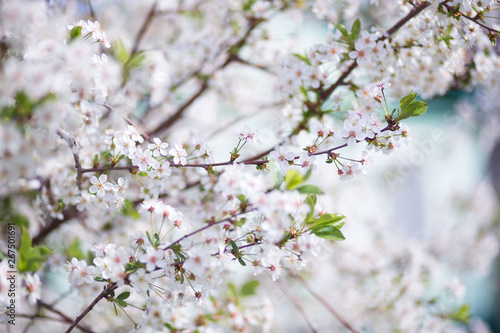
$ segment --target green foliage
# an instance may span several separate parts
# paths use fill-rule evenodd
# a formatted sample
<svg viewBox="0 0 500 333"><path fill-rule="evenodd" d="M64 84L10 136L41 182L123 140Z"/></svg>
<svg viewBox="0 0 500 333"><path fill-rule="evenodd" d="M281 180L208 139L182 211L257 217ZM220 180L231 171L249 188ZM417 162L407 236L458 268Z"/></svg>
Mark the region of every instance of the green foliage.
<svg viewBox="0 0 500 333"><path fill-rule="evenodd" d="M12 197L8 196L0 200L0 222L6 227L8 223L14 223L18 227L26 226L25 227L29 226L29 219L25 216L17 212L13 206Z"/></svg>
<svg viewBox="0 0 500 333"><path fill-rule="evenodd" d="M86 259L87 255L84 253L80 247L80 241L77 237L73 242L69 244L69 245L66 249L66 258L70 259L74 257L75 257L80 260Z"/></svg>
<svg viewBox="0 0 500 333"><path fill-rule="evenodd" d="M245 2L242 7L243 11L247 11L251 10L251 8L256 1L257 0L249 0Z"/></svg>
<svg viewBox="0 0 500 333"><path fill-rule="evenodd" d="M294 53L293 56L297 57L297 58L305 63L309 66L311 66L312 65L308 57L306 56L301 55L297 53Z"/></svg>
<svg viewBox="0 0 500 333"><path fill-rule="evenodd" d="M345 238L340 230L345 222L345 216L338 214L323 214L317 219L313 220L308 223L312 224L310 228L311 233L315 234L319 237L334 241L340 241L345 239Z"/></svg>
<svg viewBox="0 0 500 333"><path fill-rule="evenodd" d="M253 280L249 281L242 286L240 292L241 296L247 296L254 295L255 293L256 288L259 286L259 281L257 280Z"/></svg>
<svg viewBox="0 0 500 333"><path fill-rule="evenodd" d="M125 216L130 217L135 219L139 219L140 216L132 201L129 199L125 199L124 205L122 209L122 214Z"/></svg>
<svg viewBox="0 0 500 333"><path fill-rule="evenodd" d="M359 36L361 29L361 23L359 19L356 19L351 28L351 32L349 32L345 26L341 24L334 24L334 25L341 33L345 42L349 43L351 49L354 49L354 44L359 37Z"/></svg>
<svg viewBox="0 0 500 333"><path fill-rule="evenodd" d="M308 195L305 200L305 203L309 205L310 207L310 212L307 214L305 222L308 223L311 221L313 221L314 212L314 208L317 202L317 196L313 194L312 195Z"/></svg>
<svg viewBox="0 0 500 333"><path fill-rule="evenodd" d="M297 188L297 189L300 193L307 194L323 194L324 192L318 187L314 185L303 185Z"/></svg>
<svg viewBox="0 0 500 333"><path fill-rule="evenodd" d="M358 39L360 33L361 27L361 23L359 19L356 19L352 26L351 30L351 34L350 35L352 40L354 41Z"/></svg>
<svg viewBox="0 0 500 333"><path fill-rule="evenodd" d="M298 187L304 180L302 175L295 169L290 169L286 175L285 177L285 181L286 189L288 190L292 190Z"/></svg>
<svg viewBox="0 0 500 333"><path fill-rule="evenodd" d="M75 26L69 31L68 40L68 44L81 37L81 34L82 26Z"/></svg>
<svg viewBox="0 0 500 333"><path fill-rule="evenodd" d="M18 270L21 272L35 272L39 269L41 264L46 260L46 255L50 253L49 249L43 246L32 246L32 242L29 234L26 228L23 226L21 230L20 244L18 251L19 255Z"/></svg>
<svg viewBox="0 0 500 333"><path fill-rule="evenodd" d="M399 103L400 107L398 114L394 120L397 122L411 117L415 117L423 115L427 110L428 104L422 101L415 101L417 94L412 92L410 94L402 98Z"/></svg>
<svg viewBox="0 0 500 333"><path fill-rule="evenodd" d="M470 308L468 304L465 304L455 313L451 316L452 319L464 324L468 324L470 320L471 317Z"/></svg>

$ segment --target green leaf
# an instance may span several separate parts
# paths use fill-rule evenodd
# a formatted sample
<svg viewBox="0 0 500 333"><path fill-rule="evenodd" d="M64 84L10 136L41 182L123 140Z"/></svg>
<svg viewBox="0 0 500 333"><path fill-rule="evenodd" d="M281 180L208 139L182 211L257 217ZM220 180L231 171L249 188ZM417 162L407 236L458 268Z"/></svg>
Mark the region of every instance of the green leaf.
<svg viewBox="0 0 500 333"><path fill-rule="evenodd" d="M313 224L311 228L323 227L324 226L333 226L339 229L345 224L345 217L344 215L336 214L323 214L317 219L313 221Z"/></svg>
<svg viewBox="0 0 500 333"><path fill-rule="evenodd" d="M248 0L248 1L244 3L242 7L243 9L243 11L247 11L251 10L252 5L257 1L255 0Z"/></svg>
<svg viewBox="0 0 500 333"><path fill-rule="evenodd" d="M334 24L335 27L340 31L343 36L347 39L349 38L349 32L347 30L344 25L340 24Z"/></svg>
<svg viewBox="0 0 500 333"><path fill-rule="evenodd" d="M307 215L305 220L307 224L308 223L313 220L314 212L314 208L317 202L317 196L315 195L308 195L305 200L304 202L310 206L310 211Z"/></svg>
<svg viewBox="0 0 500 333"><path fill-rule="evenodd" d="M124 205L122 209L122 214L125 216L130 217L137 220L140 216L132 201L129 199L125 199Z"/></svg>
<svg viewBox="0 0 500 333"><path fill-rule="evenodd" d="M124 292L117 296L117 299L121 300L125 300L126 299L130 296L130 292L126 291L127 292Z"/></svg>
<svg viewBox="0 0 500 333"><path fill-rule="evenodd" d="M238 258L238 262L243 266L246 266L246 264L242 258Z"/></svg>
<svg viewBox="0 0 500 333"><path fill-rule="evenodd" d="M286 189L290 190L294 189L303 182L303 178L301 174L295 169L290 169L287 173L285 177L285 179Z"/></svg>
<svg viewBox="0 0 500 333"><path fill-rule="evenodd" d="M341 241L345 239L345 238L342 233L339 229L335 227L330 225L325 225L327 226L319 226L311 229L311 232L319 237L327 239L333 241Z"/></svg>
<svg viewBox="0 0 500 333"><path fill-rule="evenodd" d="M237 253L239 252L239 249L236 243L232 240L231 239L230 244L234 252Z"/></svg>
<svg viewBox="0 0 500 333"><path fill-rule="evenodd" d="M46 260L46 255L52 251L44 246L37 246L33 247L31 239L27 229L23 226L21 230L20 244L18 251L19 256L18 267L19 272L34 272L38 270L43 262Z"/></svg>
<svg viewBox="0 0 500 333"><path fill-rule="evenodd" d="M411 91L410 94L402 98L399 103L401 112L405 112L404 111L410 104L414 102L414 101L417 96L417 94L412 92Z"/></svg>
<svg viewBox="0 0 500 333"><path fill-rule="evenodd" d="M81 34L82 26L74 26L69 32L69 39L68 43L70 43L77 39L81 37Z"/></svg>
<svg viewBox="0 0 500 333"><path fill-rule="evenodd" d="M308 168L306 173L303 177L303 181L307 181L310 177L312 173L312 168Z"/></svg>
<svg viewBox="0 0 500 333"><path fill-rule="evenodd" d="M67 248L65 252L67 258L71 258L75 257L80 260L85 259L87 255L82 250L80 247L80 241L77 237Z"/></svg>
<svg viewBox="0 0 500 333"><path fill-rule="evenodd" d="M141 172L137 174L140 175L138 176L144 177L148 176L148 173L144 171Z"/></svg>
<svg viewBox="0 0 500 333"><path fill-rule="evenodd" d="M468 324L470 320L471 317L470 308L468 304L465 304L455 313L450 317L455 320L464 324Z"/></svg>
<svg viewBox="0 0 500 333"><path fill-rule="evenodd" d="M118 61L122 63L126 63L124 62L129 58L129 54L121 40L116 40L113 44L112 48L113 54Z"/></svg>
<svg viewBox="0 0 500 333"><path fill-rule="evenodd" d="M116 302L121 308L125 308L127 307L127 303L124 301L120 299L115 299L114 302Z"/></svg>
<svg viewBox="0 0 500 333"><path fill-rule="evenodd" d="M259 286L259 281L257 280L251 280L243 285L240 292L242 296L245 296L254 295L255 293L256 288Z"/></svg>
<svg viewBox="0 0 500 333"><path fill-rule="evenodd" d="M300 60L307 64L309 66L311 66L311 63L308 57L301 55L297 53L292 54Z"/></svg>
<svg viewBox="0 0 500 333"><path fill-rule="evenodd" d="M150 244L154 244L154 242L153 242L151 237L148 231L146 231L146 235L148 240Z"/></svg>
<svg viewBox="0 0 500 333"><path fill-rule="evenodd" d="M351 39L354 41L358 39L360 33L361 27L361 23L359 19L355 19L357 20L353 23L353 25L351 29Z"/></svg>
<svg viewBox="0 0 500 333"><path fill-rule="evenodd" d="M418 101L413 103L410 105L410 109L412 106L414 109L412 116L413 117L421 116L422 115L427 111L428 105L428 104L422 101Z"/></svg>
<svg viewBox="0 0 500 333"><path fill-rule="evenodd" d="M321 194L325 193L318 187L313 185L303 185L297 188L297 189L300 193L307 194Z"/></svg>
<svg viewBox="0 0 500 333"><path fill-rule="evenodd" d="M127 60L126 65L127 65L127 69L132 69L137 68L141 66L145 58L145 56L143 51L138 51L140 52L135 53L131 58Z"/></svg>
<svg viewBox="0 0 500 333"><path fill-rule="evenodd" d="M236 297L237 295L236 286L232 283L228 283L228 287L230 291L232 294L232 296Z"/></svg>

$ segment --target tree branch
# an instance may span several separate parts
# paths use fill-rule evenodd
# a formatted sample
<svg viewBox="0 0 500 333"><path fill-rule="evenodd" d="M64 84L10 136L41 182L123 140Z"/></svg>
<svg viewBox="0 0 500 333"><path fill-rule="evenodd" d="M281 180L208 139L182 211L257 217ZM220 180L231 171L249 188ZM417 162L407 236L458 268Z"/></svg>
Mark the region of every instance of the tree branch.
<svg viewBox="0 0 500 333"><path fill-rule="evenodd" d="M78 324L93 308L99 301L108 296L109 296L110 292L116 289L117 288L117 284L116 283L112 283L107 285L104 289L93 301L73 322L66 332L67 333L71 332Z"/></svg>
<svg viewBox="0 0 500 333"><path fill-rule="evenodd" d="M445 7L450 12L454 12L459 13L459 15L486 29L491 34L499 34L500 32L500 31L493 28L481 22L480 20L467 15L450 5L445 2L442 2L441 5Z"/></svg>
<svg viewBox="0 0 500 333"><path fill-rule="evenodd" d="M290 275L298 280L308 292L322 304L343 326L353 333L359 333L359 331L354 328L351 324L336 311L324 298L313 290L301 276L295 273L289 271Z"/></svg>
<svg viewBox="0 0 500 333"><path fill-rule="evenodd" d="M39 231L39 233L34 237L32 241L33 245L37 245L41 243L53 230L57 229L60 225L69 220L78 216L78 211L75 206L70 206L65 210L63 212L63 219L50 219L48 225Z"/></svg>
<svg viewBox="0 0 500 333"><path fill-rule="evenodd" d="M81 190L82 182L82 168L79 156L74 152L74 148L76 147L75 141L64 133L62 131L58 130L56 133L63 139L66 141L72 152L74 158L75 166L75 167L77 171L77 185L79 190Z"/></svg>
<svg viewBox="0 0 500 333"><path fill-rule="evenodd" d="M280 279L274 281L282 291L290 300L292 303L301 314L305 320L311 331L315 333L318 332L318 331L313 324L311 319L305 310L301 303L289 289L287 285Z"/></svg>
<svg viewBox="0 0 500 333"><path fill-rule="evenodd" d="M134 44L129 59L131 59L133 55L137 53L139 45L144 35L151 24L154 17L155 12L157 5L157 1L155 0L143 23L138 32L134 41Z"/></svg>
<svg viewBox="0 0 500 333"><path fill-rule="evenodd" d="M58 315L66 322L68 323L72 323L73 321L72 319L63 313L56 309L51 305L39 300L38 303L41 306ZM95 333L91 330L81 325L77 325L76 328L80 329L82 332L89 333Z"/></svg>
<svg viewBox="0 0 500 333"><path fill-rule="evenodd" d="M205 78L197 92L185 103L170 117L163 122L148 134L151 137L159 136L161 133L169 128L176 122L181 118L185 110L208 89L208 78ZM230 55L223 64L214 70L209 77L219 70L223 69L230 63L234 60L236 60L236 53L232 53L239 50L245 43L251 33L258 25L265 20L252 18L248 27L244 35L234 44L227 49Z"/></svg>

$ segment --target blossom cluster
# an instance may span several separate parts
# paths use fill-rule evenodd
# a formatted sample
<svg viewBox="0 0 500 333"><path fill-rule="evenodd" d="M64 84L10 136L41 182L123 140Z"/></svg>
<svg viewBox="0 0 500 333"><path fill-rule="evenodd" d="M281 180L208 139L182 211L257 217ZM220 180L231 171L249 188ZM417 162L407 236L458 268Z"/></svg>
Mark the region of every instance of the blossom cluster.
<svg viewBox="0 0 500 333"><path fill-rule="evenodd" d="M417 94L426 99L444 94L452 88L498 88L499 53L492 44L499 27L478 20L491 10L496 1L336 1L332 0L274 1L197 1L89 2L84 10L79 2L39 1L4 1L0 6L0 199L2 222L14 223L21 234L17 240L22 296L31 311L21 313L26 331L44 326L38 315L43 307L61 320L49 321L55 330L91 327L99 331L153 332L158 331L272 331L273 299L256 287L266 281L282 286L293 278L332 276L343 286L334 291L332 299L346 299L342 307L359 326L380 330L439 331L453 327L458 315L427 309L436 300L425 298L425 280L441 260L459 268L471 266L462 256L454 257L444 248L391 243L392 230L377 231L367 252L353 243L343 247L345 211L363 201L357 198L340 205L349 185L328 186L329 182L351 180L368 171L375 157L389 155L410 142L410 119L425 114L428 104L417 99ZM275 32L276 19L298 25L298 17L310 18L309 13L329 26L325 40L297 52L289 52ZM489 250L491 256L480 257L483 271L499 250L497 236L483 237L489 230L484 215L481 226L466 231L478 242L464 242L464 251ZM0 322L8 323L6 280L0 279ZM461 303L464 289L458 280L452 278L446 287L455 293L454 303ZM49 288L52 275L68 280L65 289ZM77 306L59 310L61 300L69 302L76 298ZM0 277L8 273L7 260L1 259ZM330 266L323 259L327 254L335 264ZM103 311L91 311L98 302ZM329 325L331 320L323 318L321 324ZM292 33L286 42L294 44ZM330 192L340 188L338 197Z"/></svg>

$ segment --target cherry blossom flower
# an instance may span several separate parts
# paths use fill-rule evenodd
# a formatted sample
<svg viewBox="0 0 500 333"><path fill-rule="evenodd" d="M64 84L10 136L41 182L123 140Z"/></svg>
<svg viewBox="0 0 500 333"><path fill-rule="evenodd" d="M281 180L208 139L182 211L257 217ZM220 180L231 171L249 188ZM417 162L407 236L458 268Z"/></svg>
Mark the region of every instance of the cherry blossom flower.
<svg viewBox="0 0 500 333"><path fill-rule="evenodd" d="M295 159L295 155L291 152L287 151L286 147L282 146L280 146L278 151L273 151L269 154L269 158L272 160L276 160L280 166L284 173L289 167L289 162L293 161Z"/></svg>
<svg viewBox="0 0 500 333"><path fill-rule="evenodd" d="M160 155L165 156L167 156L167 153L168 143L164 142L159 138L158 139L157 137L153 139L153 143L150 143L148 146L149 149L152 150L154 158L155 157L159 157Z"/></svg>
<svg viewBox="0 0 500 333"><path fill-rule="evenodd" d="M176 143L175 144L175 148L172 148L169 152L170 155L174 156L173 160L175 164L187 165L187 161L186 159L187 153L185 149L180 144Z"/></svg>
<svg viewBox="0 0 500 333"><path fill-rule="evenodd" d="M101 174L98 179L96 176L92 176L90 180L91 185L89 189L89 192L96 195L99 198L104 198L106 191L109 191L113 189L113 185L111 183L107 182L107 175L105 174Z"/></svg>
<svg viewBox="0 0 500 333"><path fill-rule="evenodd" d="M33 274L29 273L25 276L24 280L25 282L25 289L23 289L23 293L28 295L28 300L31 305L35 305L40 298L41 296L41 291L42 283L41 283L39 275L36 273Z"/></svg>

